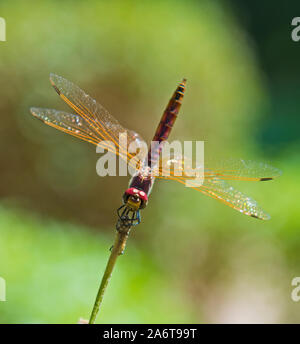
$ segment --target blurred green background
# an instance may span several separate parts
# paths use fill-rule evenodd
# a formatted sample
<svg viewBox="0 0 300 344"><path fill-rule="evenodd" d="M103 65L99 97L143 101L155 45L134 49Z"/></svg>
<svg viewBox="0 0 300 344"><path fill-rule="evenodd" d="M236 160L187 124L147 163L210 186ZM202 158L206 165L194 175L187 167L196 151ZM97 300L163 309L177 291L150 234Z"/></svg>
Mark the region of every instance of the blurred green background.
<svg viewBox="0 0 300 344"><path fill-rule="evenodd" d="M36 106L69 110L53 90L48 79L50 71L59 74L74 82L100 102L125 126L137 131L149 142L169 98L182 77L188 78L187 90L181 112L170 139L205 140L205 154L208 159L242 158L269 162L283 171L282 178L268 183L235 183L237 187L257 200L273 218L266 222L244 216L224 205L170 181L157 181L155 185L141 225L132 230L125 254L119 260L97 321L103 323L149 323L300 322L300 304L291 300L291 279L300 275L299 148L299 109L300 101L299 72L300 44L291 40L291 21L300 11L296 1L278 5L258 2L220 1L39 1L2 1L0 5L0 14L7 22L7 42L0 42L0 115L0 276L6 279L7 302L0 302L0 323L76 323L80 317L88 319L113 239L117 207L121 206L121 197L128 183L128 177L98 177L95 168L98 156L93 146L44 125L29 114L29 107Z"/></svg>

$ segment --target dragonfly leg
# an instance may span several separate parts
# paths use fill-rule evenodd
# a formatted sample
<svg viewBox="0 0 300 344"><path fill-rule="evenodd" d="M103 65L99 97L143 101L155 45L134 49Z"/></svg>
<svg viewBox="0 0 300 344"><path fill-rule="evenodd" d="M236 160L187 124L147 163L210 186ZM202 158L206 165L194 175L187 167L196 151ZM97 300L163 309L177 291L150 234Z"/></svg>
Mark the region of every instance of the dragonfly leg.
<svg viewBox="0 0 300 344"><path fill-rule="evenodd" d="M140 224L141 220L141 217L139 209L137 212L137 221L136 225Z"/></svg>
<svg viewBox="0 0 300 344"><path fill-rule="evenodd" d="M117 211L118 217L117 225L116 223L116 228L118 231L122 231L127 230L133 226L134 226L138 225L141 221L140 211L138 210L133 210L125 205L124 203Z"/></svg>

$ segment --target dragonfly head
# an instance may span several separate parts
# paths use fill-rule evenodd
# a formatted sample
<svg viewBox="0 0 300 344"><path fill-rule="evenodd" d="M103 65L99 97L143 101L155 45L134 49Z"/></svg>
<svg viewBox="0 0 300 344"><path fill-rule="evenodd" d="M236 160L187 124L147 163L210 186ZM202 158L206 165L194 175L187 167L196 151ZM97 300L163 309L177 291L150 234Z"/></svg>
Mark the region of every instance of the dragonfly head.
<svg viewBox="0 0 300 344"><path fill-rule="evenodd" d="M123 200L127 207L134 211L145 208L147 204L148 200L147 194L143 191L133 187L126 190L123 197Z"/></svg>

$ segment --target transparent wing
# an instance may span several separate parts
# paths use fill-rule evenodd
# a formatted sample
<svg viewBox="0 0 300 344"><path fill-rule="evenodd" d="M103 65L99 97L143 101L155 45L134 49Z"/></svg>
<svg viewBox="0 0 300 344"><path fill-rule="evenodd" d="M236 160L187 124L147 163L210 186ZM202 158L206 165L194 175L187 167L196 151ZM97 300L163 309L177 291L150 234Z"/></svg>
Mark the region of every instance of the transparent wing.
<svg viewBox="0 0 300 344"><path fill-rule="evenodd" d="M203 185L200 187L194 187L193 189L201 192L206 195L216 199L233 208L246 215L248 215L259 219L266 220L270 219L270 216L258 205L256 201L249 197L245 195L241 192L235 189L224 181L216 177L209 179L205 179Z"/></svg>
<svg viewBox="0 0 300 344"><path fill-rule="evenodd" d="M71 82L61 77L54 74L50 74L50 81L53 86L62 99L77 113L77 115L55 110L36 108L31 109L32 114L40 119L45 123L67 133L97 145L102 141L109 141L113 143L118 154L125 160L133 166L133 163L135 155L128 153L128 146L140 147L146 145L143 139L136 133L121 126L117 120L102 106L77 86ZM107 147L107 143L102 145ZM122 138L120 143L119 137Z"/></svg>
<svg viewBox="0 0 300 344"><path fill-rule="evenodd" d="M116 144L118 143L119 135L126 132L128 137L128 145L131 142L136 140L137 134L126 129L101 105L77 86L71 82L64 78L54 74L50 74L50 81L54 88L63 100L79 115L87 121L92 128L96 131L106 140L110 140Z"/></svg>
<svg viewBox="0 0 300 344"><path fill-rule="evenodd" d="M222 161L217 164L211 164L206 170L208 173L211 169L215 174L223 179L230 180L260 181L264 181L271 180L281 175L281 171L278 169L265 163L248 160L239 159L237 160L231 159Z"/></svg>
<svg viewBox="0 0 300 344"><path fill-rule="evenodd" d="M204 179L203 185L196 187L191 187L191 188L217 200L246 215L263 220L267 220L271 217L258 205L256 201L237 190L224 181L216 177L214 178ZM172 179L185 185L185 182L180 179L177 179L177 177L173 177ZM157 177L163 179L163 177Z"/></svg>
<svg viewBox="0 0 300 344"><path fill-rule="evenodd" d="M129 160L129 154L125 153L128 149L116 149L116 148L113 142L104 140L102 135L92 127L90 125L88 121L78 115L52 109L38 108L30 108L32 115L41 120L46 124L69 134L83 140L102 147L118 155L123 159L126 160L129 165L136 168L136 164L134 164L134 159ZM140 144L140 137L136 133L136 140L137 144Z"/></svg>
<svg viewBox="0 0 300 344"><path fill-rule="evenodd" d="M227 180L256 181L264 181L271 180L281 175L281 170L264 163L240 159L236 160L232 159L210 164L205 163L204 166L200 166L193 168L194 164L192 160L180 155L179 155L172 159L161 159L159 165L159 169L155 172L159 175L164 176L170 175L171 176L179 176L183 180L192 178L190 176L194 173L202 172L207 179L216 177L217 175L220 179Z"/></svg>
<svg viewBox="0 0 300 344"><path fill-rule="evenodd" d="M103 140L103 137L92 127L89 124L85 119L78 115L72 114L63 111L53 110L55 109L35 108L34 107L30 109L33 116L41 120L46 124L69 134L96 145Z"/></svg>
<svg viewBox="0 0 300 344"><path fill-rule="evenodd" d="M199 167L195 169L196 173L194 177L191 174L190 160L181 156L176 158L161 160L159 168L153 172L156 177L161 179L174 180L185 185L189 180L189 187L221 202L246 215L267 221L271 217L258 205L256 201L237 190L227 183L224 179L251 180L270 180L280 174L278 170L267 165L253 162L243 163L243 160L237 161L234 166L232 160L229 164L230 167L235 166L239 169L222 169L222 174L219 169L216 172L207 168ZM197 179L203 172L203 184L199 186Z"/></svg>

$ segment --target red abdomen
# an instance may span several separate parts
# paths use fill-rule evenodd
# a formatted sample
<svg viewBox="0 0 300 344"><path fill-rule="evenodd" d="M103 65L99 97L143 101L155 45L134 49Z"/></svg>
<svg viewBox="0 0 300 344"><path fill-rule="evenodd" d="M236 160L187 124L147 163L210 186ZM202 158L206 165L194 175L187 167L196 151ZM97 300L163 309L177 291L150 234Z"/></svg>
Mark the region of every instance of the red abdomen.
<svg viewBox="0 0 300 344"><path fill-rule="evenodd" d="M179 110L181 106L185 90L186 83L186 79L183 80L178 86L168 104L163 114L152 141L160 143L167 140L177 117ZM149 150L148 155L148 166L151 166L151 162L154 163L158 161L159 155L162 148L161 145L154 148L154 151Z"/></svg>
<svg viewBox="0 0 300 344"><path fill-rule="evenodd" d="M177 117L181 105L185 90L186 81L185 79L178 85L163 114L160 122L157 128L154 136L152 142L162 143L162 142L167 140ZM154 178L150 175L146 176L138 173L131 179L128 190L131 190L133 188L144 192L148 197L154 182ZM148 152L147 161L148 166L154 166L158 160L162 147L161 145L154 145L151 150L151 145Z"/></svg>

